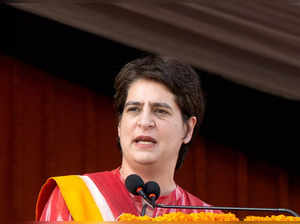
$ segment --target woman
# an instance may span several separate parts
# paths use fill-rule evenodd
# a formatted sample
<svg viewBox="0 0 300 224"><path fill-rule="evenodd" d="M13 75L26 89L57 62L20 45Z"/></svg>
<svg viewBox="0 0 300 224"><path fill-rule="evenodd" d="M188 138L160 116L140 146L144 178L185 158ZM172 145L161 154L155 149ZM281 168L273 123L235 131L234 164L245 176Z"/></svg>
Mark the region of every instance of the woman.
<svg viewBox="0 0 300 224"><path fill-rule="evenodd" d="M174 181L174 173L181 165L195 131L199 126L203 118L204 108L204 101L198 76L190 66L185 65L174 59L166 57L149 56L145 58L135 60L125 65L115 79L115 104L119 118L118 128L119 144L122 155L122 162L120 167L112 171L89 174L82 176L56 177L47 181L40 193L37 205L37 220L42 221L113 221L124 212L136 214L140 214L143 204L142 198L129 193L124 186L124 181L128 175L135 174L141 176L144 181L155 181L160 185L161 195L157 203L175 205L189 205L208 206L204 202L180 188ZM173 209L148 208L147 215L154 217L166 213L177 211ZM188 213L197 211L189 210L179 210Z"/></svg>

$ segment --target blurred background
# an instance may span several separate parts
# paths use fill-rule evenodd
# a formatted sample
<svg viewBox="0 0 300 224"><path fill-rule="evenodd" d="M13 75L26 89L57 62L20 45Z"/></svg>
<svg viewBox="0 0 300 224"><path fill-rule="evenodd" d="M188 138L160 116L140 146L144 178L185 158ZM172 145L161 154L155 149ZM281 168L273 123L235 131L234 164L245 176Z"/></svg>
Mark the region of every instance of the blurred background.
<svg viewBox="0 0 300 224"><path fill-rule="evenodd" d="M113 79L123 65L133 59L153 53L173 56L193 65L201 77L207 101L204 123L196 138L183 166L176 174L177 183L206 202L216 206L231 206L289 208L300 213L300 189L299 158L297 152L300 148L299 138L300 90L299 54L300 50L299 6L292 1L257 1L245 2L240 0L218 1L158 1L113 1L109 3L99 0L79 1L12 1L0 4L0 196L0 216L3 221L34 221L34 209L39 190L48 177L71 174L80 174L114 169L120 165L120 154L116 145L116 118L113 106ZM238 215L268 215L274 213L243 213Z"/></svg>

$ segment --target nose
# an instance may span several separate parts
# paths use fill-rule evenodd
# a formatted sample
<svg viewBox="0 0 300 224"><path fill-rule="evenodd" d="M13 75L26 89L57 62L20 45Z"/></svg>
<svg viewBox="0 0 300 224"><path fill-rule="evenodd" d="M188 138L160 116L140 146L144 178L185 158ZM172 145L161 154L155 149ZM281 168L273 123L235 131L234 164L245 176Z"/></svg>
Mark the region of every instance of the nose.
<svg viewBox="0 0 300 224"><path fill-rule="evenodd" d="M145 129L150 129L154 127L155 127L155 122L152 116L150 111L143 111L140 115L137 121L137 124L140 128Z"/></svg>

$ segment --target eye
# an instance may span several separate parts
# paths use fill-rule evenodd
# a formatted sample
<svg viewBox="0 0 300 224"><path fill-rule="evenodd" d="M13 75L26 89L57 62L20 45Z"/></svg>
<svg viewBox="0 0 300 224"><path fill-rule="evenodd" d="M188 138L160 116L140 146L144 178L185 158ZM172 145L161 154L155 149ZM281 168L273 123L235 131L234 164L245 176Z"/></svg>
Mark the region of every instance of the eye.
<svg viewBox="0 0 300 224"><path fill-rule="evenodd" d="M128 107L127 110L127 112L138 112L140 110L139 107L133 106L132 107Z"/></svg>
<svg viewBox="0 0 300 224"><path fill-rule="evenodd" d="M158 108L157 110L156 108L154 112L158 114L165 115L165 114L169 114L170 113L166 110Z"/></svg>

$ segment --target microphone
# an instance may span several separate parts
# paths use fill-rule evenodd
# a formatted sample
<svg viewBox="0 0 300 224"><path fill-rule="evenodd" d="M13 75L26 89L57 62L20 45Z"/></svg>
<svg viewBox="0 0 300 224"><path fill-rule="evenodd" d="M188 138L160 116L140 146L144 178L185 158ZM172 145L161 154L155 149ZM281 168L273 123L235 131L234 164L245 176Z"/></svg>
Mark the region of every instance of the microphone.
<svg viewBox="0 0 300 224"><path fill-rule="evenodd" d="M130 175L126 178L125 183L126 187L128 191L135 195L139 195L143 197L144 199L148 201L149 200L143 190L144 186L144 182L141 177L135 174L131 174L133 175Z"/></svg>
<svg viewBox="0 0 300 224"><path fill-rule="evenodd" d="M141 215L142 216L144 216L146 212L146 210L148 203L151 207L152 205L152 203L147 196L144 191L144 182L141 177L135 174L132 174L127 177L125 181L125 184L128 191L135 195L139 195L143 197L144 201L148 202L144 204L142 208Z"/></svg>
<svg viewBox="0 0 300 224"><path fill-rule="evenodd" d="M144 191L149 199L151 200L151 203L154 209L156 206L156 205L155 201L159 198L160 194L160 189L159 185L155 182L154 181L151 181L147 182L144 186Z"/></svg>
<svg viewBox="0 0 300 224"><path fill-rule="evenodd" d="M221 210L250 211L262 211L279 212L283 212L291 214L294 216L299 217L299 214L298 214L294 211L290 209L280 208L259 208L239 207L231 207L201 206L188 206L172 205L156 204L155 202L158 198L160 194L160 189L159 185L155 182L153 181L152 181L145 183L144 190L146 194L151 200L153 207L165 208L186 209L196 209L217 210Z"/></svg>

